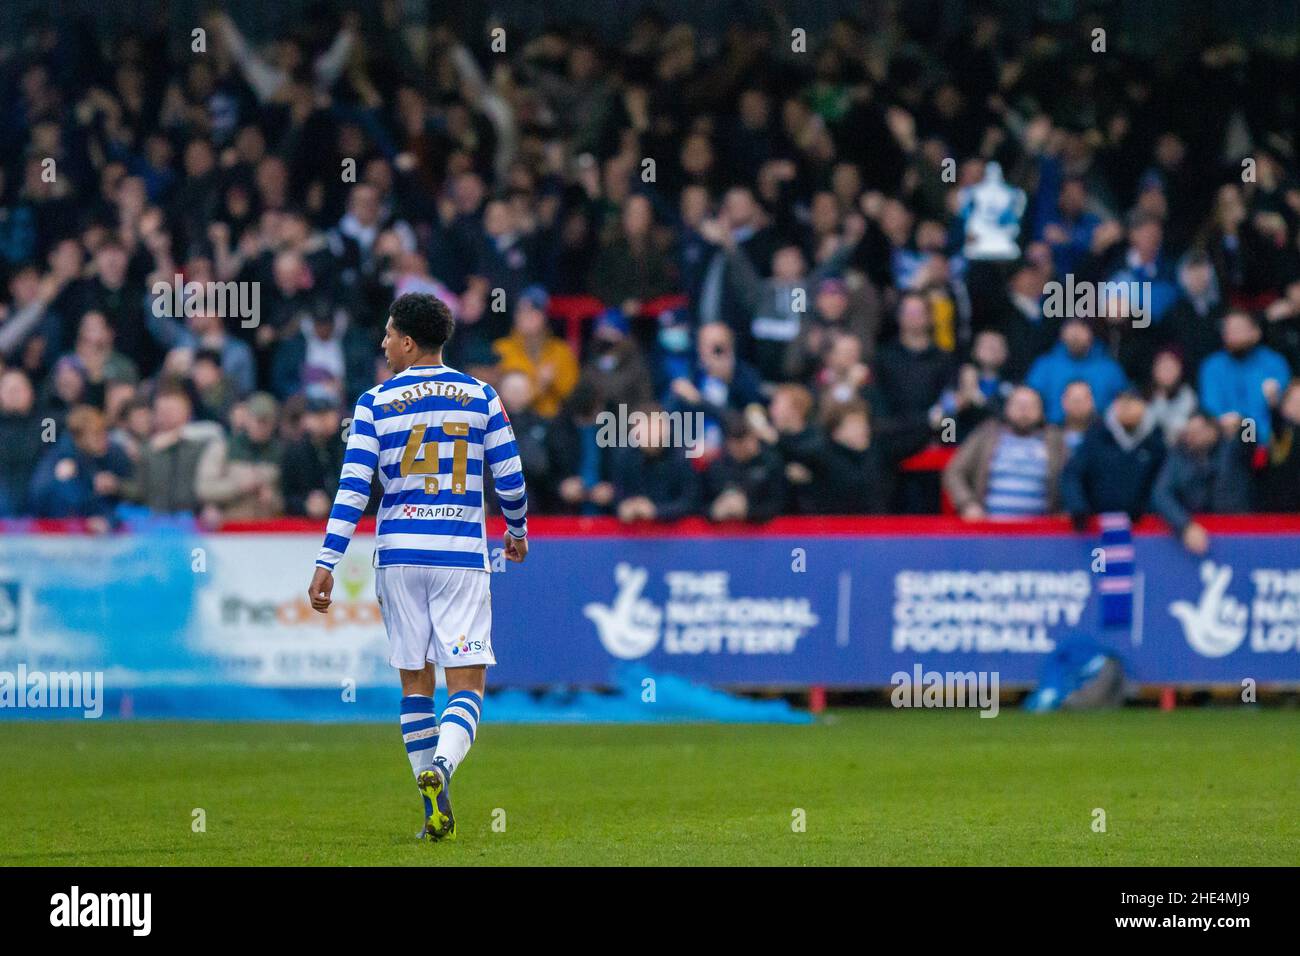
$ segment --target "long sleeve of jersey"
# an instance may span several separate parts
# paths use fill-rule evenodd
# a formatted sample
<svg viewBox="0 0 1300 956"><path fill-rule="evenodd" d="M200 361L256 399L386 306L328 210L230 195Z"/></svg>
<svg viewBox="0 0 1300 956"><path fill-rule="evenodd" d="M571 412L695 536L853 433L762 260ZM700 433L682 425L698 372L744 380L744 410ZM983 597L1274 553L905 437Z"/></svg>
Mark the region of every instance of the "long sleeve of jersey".
<svg viewBox="0 0 1300 956"><path fill-rule="evenodd" d="M315 564L332 571L345 552L358 523L369 501L372 480L379 461L379 445L372 408L373 394L362 395L355 408L338 489L328 522L323 544Z"/></svg>
<svg viewBox="0 0 1300 956"><path fill-rule="evenodd" d="M484 455L492 475L497 498L510 535L521 538L526 536L527 495L520 457L510 421L497 393L489 388L489 419L484 439Z"/></svg>

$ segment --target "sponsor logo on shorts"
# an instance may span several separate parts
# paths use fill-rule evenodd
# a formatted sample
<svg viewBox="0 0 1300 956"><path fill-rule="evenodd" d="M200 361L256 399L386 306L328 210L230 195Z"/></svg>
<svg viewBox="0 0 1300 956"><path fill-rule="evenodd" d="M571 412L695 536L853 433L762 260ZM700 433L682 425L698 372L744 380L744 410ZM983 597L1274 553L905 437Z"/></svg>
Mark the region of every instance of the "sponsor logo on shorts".
<svg viewBox="0 0 1300 956"><path fill-rule="evenodd" d="M487 649L486 642L481 640L467 640L465 635L463 634L458 636L453 645L451 652L453 656L480 653Z"/></svg>

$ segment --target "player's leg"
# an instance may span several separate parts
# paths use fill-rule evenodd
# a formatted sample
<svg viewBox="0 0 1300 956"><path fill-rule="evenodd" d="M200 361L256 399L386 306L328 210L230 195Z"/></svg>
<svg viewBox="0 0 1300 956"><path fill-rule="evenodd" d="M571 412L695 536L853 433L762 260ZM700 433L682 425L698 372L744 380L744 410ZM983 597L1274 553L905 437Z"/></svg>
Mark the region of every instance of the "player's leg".
<svg viewBox="0 0 1300 956"><path fill-rule="evenodd" d="M431 769L439 737L439 726L433 701L436 684L436 667L431 663L427 663L422 670L399 669L402 691L400 714L402 736L414 776L418 784L420 772ZM426 823L432 815L433 803L423 795Z"/></svg>
<svg viewBox="0 0 1300 956"><path fill-rule="evenodd" d="M443 712L442 720L447 732L441 735L434 759L435 764L442 766L449 777L465 758L476 735L482 712L486 673L486 664L445 668L449 700Z"/></svg>
<svg viewBox="0 0 1300 956"><path fill-rule="evenodd" d="M433 653L445 672L449 700L441 716L439 739L431 772L420 775L421 792L435 801L435 839L455 838L455 824L451 808L449 787L453 774L465 758L474 739L482 713L486 667L495 662L490 642L491 616L489 576L486 572L445 569L432 584L429 609L435 630Z"/></svg>
<svg viewBox="0 0 1300 956"><path fill-rule="evenodd" d="M428 826L434 840L455 839L456 829L450 796L450 784L453 773L466 756L476 734L484 695L486 664L444 668L449 699L442 715L438 745L430 769L420 774L416 780L426 801L432 801L434 810Z"/></svg>
<svg viewBox="0 0 1300 956"><path fill-rule="evenodd" d="M428 577L418 568L391 567L376 569L376 594L390 644L390 664L399 670L402 692L399 718L404 745L418 786L420 775L431 767L438 741L439 731L433 701L436 677L435 667L428 661L428 651L433 632L427 613ZM433 812L433 801L424 798L426 829Z"/></svg>

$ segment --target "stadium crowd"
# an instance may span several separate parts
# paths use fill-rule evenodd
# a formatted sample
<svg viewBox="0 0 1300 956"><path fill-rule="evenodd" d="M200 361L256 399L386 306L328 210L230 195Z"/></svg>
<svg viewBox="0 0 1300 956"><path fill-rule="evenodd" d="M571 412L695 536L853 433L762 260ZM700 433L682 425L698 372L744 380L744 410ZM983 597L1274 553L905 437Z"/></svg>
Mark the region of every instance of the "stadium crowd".
<svg viewBox="0 0 1300 956"><path fill-rule="evenodd" d="M884 4L870 24L842 18L798 48L789 22L758 16L714 39L646 11L616 45L569 24L536 32L466 37L446 25L404 22L400 4L386 0L364 15L313 8L293 32L260 44L223 13L205 20L202 51L145 27L101 45L75 23L35 22L0 64L0 271L0 517L88 517L105 526L131 513L191 513L208 522L328 513L338 481L351 402L387 375L378 348L389 303L407 291L437 294L458 320L445 361L496 385L513 420L534 512L761 520L780 514L926 512L940 508L939 477L907 464L935 445L955 451L942 473L942 500L967 519L1156 510L1198 551L1206 543L1197 512L1300 511L1300 209L1293 130L1243 89L1296 77L1259 52L1226 42L1166 63L1094 49L1087 22L1013 37L981 6L943 43ZM968 257L969 193L996 164L1025 197L1013 259ZM601 414L621 409L702 413L703 451L600 442ZM1045 290L1069 276L1080 282L1145 282L1150 325L1121 314L1047 316ZM579 295L600 301L576 348L555 316ZM176 285L236 283L236 298L185 297Z"/></svg>

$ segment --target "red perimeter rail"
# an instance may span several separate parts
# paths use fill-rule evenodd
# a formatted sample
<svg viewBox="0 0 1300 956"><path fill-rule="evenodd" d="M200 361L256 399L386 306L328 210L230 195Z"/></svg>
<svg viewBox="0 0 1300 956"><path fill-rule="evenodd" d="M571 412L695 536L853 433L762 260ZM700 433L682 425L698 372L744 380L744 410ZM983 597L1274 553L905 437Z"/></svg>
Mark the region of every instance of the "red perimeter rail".
<svg viewBox="0 0 1300 956"><path fill-rule="evenodd" d="M783 516L763 524L737 522L715 523L695 516L675 522L626 525L611 517L530 516L529 537L536 539L563 537L696 538L719 537L862 537L879 536L928 537L997 536L1067 536L1075 533L1068 519L1059 517L1012 521L967 522L955 516ZM1203 516L1197 519L1214 534L1300 535L1300 514L1257 514L1234 516ZM274 520L229 522L214 530L224 533L296 533L324 535L324 519L283 518ZM79 519L59 520L39 519L5 522L0 533L87 533L86 521ZM1159 518L1145 517L1134 527L1138 535L1169 535L1169 529ZM489 518L489 533L500 536L506 530L503 519ZM374 531L373 516L361 520L358 531L365 533ZM1090 533L1096 533L1095 521Z"/></svg>

